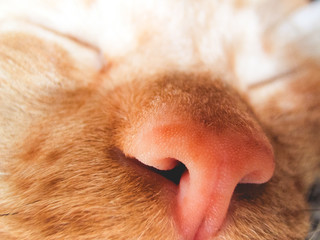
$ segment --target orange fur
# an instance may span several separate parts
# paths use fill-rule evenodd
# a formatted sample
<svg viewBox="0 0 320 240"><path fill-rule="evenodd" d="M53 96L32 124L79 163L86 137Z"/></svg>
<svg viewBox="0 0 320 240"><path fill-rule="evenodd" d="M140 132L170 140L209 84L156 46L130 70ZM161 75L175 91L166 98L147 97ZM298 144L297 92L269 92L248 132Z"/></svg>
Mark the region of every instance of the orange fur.
<svg viewBox="0 0 320 240"><path fill-rule="evenodd" d="M160 111L167 110L220 132L235 131L241 134L250 134L253 129L263 129L273 146L276 162L276 172L268 183L260 185L240 184L235 190L228 212L226 224L213 239L220 240L304 239L310 228L308 207L306 197L310 186L319 175L320 167L320 80L320 63L315 59L309 59L295 46L282 58L289 64L292 53L296 58L294 62L304 62L296 71L282 79L243 88L236 77L222 74L226 66L235 75L234 64L213 68L205 63L197 51L196 63L183 65L175 62L171 57L149 62L148 52L140 51L144 47L154 48L158 46L148 36L139 36L142 45L124 57L112 58L105 66L101 66L101 57L95 48L69 37L67 33L59 34L46 28L36 26L27 30L19 29L0 31L0 234L1 239L55 240L60 239L180 239L171 213L173 192L166 187L166 179L138 164L122 152L128 138L137 131L142 122ZM246 1L234 1L238 9L246 8ZM235 55L226 54L227 62L233 62ZM85 1L89 6L94 5L96 1Z"/></svg>

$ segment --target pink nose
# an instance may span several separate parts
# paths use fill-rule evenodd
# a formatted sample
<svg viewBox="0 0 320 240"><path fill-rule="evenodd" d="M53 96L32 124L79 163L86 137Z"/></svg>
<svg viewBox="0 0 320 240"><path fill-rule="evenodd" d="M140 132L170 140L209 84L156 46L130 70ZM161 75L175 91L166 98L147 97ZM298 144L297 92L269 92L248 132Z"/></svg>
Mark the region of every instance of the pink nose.
<svg viewBox="0 0 320 240"><path fill-rule="evenodd" d="M270 179L274 169L273 154L271 146L267 139L259 129L250 134L245 133L241 134L226 130L219 133L193 121L166 115L165 117L153 118L143 124L124 150L127 154L133 156L146 165L162 170L169 170L174 168L179 161L186 166L186 170L182 175L178 187L178 191L173 208L175 220L183 239L207 239L217 233L224 221L234 189L238 183L252 183L257 184L264 183Z"/></svg>

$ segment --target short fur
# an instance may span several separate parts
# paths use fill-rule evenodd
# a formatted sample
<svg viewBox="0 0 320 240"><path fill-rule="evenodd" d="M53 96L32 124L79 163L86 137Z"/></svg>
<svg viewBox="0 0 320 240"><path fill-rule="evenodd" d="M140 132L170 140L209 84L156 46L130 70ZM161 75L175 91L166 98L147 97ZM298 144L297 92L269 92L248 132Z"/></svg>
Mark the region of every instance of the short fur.
<svg viewBox="0 0 320 240"><path fill-rule="evenodd" d="M163 177L138 165L123 153L124 146L131 143L129 137L138 129L142 121L164 109L221 132L230 130L245 134L254 128L262 128L272 144L275 155L276 169L273 178L264 185L239 185L234 192L224 228L211 239L220 240L304 239L310 229L310 214L306 199L309 188L320 173L320 63L319 40L320 26L315 24L311 32L297 26L295 31L291 31L292 21L305 12L307 18L313 10L306 1L219 1L142 1L28 1L26 5L9 0L0 2L0 230L0 239L56 240L61 239L180 239L172 217L170 200L174 193L167 190ZM314 3L314 9L320 9L319 4Z"/></svg>

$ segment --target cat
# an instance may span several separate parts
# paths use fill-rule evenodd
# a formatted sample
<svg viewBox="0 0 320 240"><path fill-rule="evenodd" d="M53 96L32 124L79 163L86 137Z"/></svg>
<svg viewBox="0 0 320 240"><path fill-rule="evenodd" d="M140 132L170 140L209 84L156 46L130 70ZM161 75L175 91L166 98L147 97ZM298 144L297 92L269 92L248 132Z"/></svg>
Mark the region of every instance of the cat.
<svg viewBox="0 0 320 240"><path fill-rule="evenodd" d="M272 0L254 1L246 0L212 1L207 0L115 1L92 0L22 1L0 1L0 239L54 240L59 239L139 239L220 240L305 239L310 229L310 208L307 202L308 190L320 175L320 53L319 42L320 24L320 3L297 0ZM309 238L318 238L314 233Z"/></svg>

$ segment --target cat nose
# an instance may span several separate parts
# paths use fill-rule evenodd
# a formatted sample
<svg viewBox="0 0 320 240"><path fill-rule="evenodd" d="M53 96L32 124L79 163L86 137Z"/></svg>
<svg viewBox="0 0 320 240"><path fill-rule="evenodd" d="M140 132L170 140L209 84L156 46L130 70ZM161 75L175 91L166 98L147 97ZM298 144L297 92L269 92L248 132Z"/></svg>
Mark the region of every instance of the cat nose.
<svg viewBox="0 0 320 240"><path fill-rule="evenodd" d="M207 239L217 233L224 222L233 192L238 183L262 184L266 182L272 177L274 166L272 147L261 130L251 130L250 134L246 132L238 133L227 129L222 132L217 132L207 127L193 121L167 115L163 117L155 117L143 123L125 150L126 154L133 156L146 165L162 170L171 170L180 162L187 167L181 176L176 197L173 204L173 214L176 224L183 239Z"/></svg>

